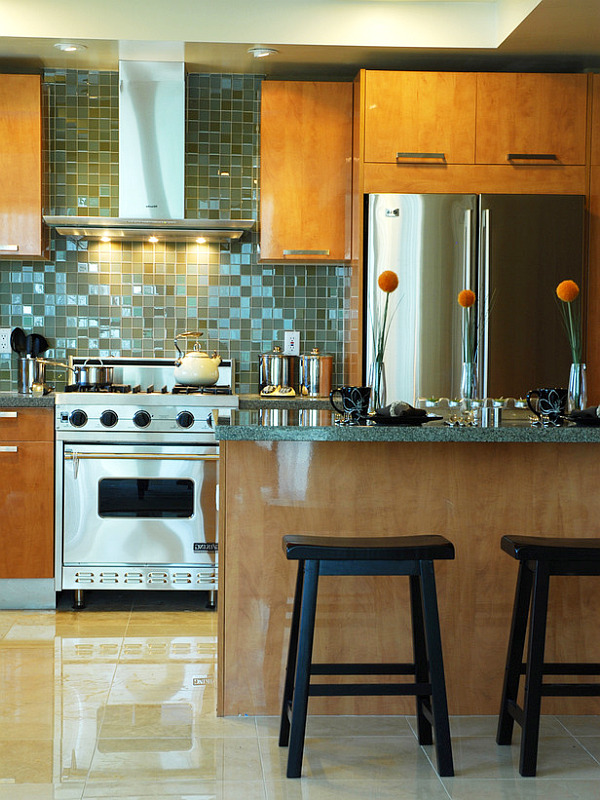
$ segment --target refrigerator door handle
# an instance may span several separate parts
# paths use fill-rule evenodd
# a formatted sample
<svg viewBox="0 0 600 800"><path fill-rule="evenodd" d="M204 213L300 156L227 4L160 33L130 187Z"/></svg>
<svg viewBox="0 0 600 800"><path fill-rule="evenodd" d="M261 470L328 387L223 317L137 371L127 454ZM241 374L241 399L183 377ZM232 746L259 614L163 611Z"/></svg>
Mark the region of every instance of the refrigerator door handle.
<svg viewBox="0 0 600 800"><path fill-rule="evenodd" d="M490 214L489 208L483 208L481 212L480 225L480 291L478 349L481 356L478 360L480 393L483 398L487 397L488 381L489 326L490 298Z"/></svg>
<svg viewBox="0 0 600 800"><path fill-rule="evenodd" d="M464 228L464 240L463 245L464 249L463 270L463 275L462 288L473 289L472 282L472 231L473 209L465 209Z"/></svg>

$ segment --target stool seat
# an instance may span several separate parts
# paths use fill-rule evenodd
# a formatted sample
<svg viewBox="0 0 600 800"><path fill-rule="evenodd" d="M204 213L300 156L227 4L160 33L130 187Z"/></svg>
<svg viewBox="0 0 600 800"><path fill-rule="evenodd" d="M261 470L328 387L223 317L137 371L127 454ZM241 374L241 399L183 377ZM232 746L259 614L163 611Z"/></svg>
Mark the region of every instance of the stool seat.
<svg viewBox="0 0 600 800"><path fill-rule="evenodd" d="M455 554L453 544L441 535L422 535L391 537L332 537L288 534L283 537L283 548L287 558L291 560L317 559L322 560L359 560L363 561L378 560L410 561L422 559L453 559Z"/></svg>
<svg viewBox="0 0 600 800"><path fill-rule="evenodd" d="M299 561L292 614L279 737L279 746L289 746L286 777L299 778L301 773L309 696L369 696L410 695L416 697L417 731L419 744L435 744L439 775L446 776L454 775L433 560L454 558L454 545L441 535L422 535L387 537L347 537L286 534L282 542L287 559ZM319 577L348 576L405 576L409 578L410 612L412 628L413 661L408 663L315 663L312 656ZM348 682L314 681L313 676L412 676L412 680L398 682L367 680Z"/></svg>
<svg viewBox="0 0 600 800"><path fill-rule="evenodd" d="M501 540L501 549L519 561L519 565L496 740L499 745L510 745L515 721L522 727L519 769L521 776L535 776L537 769L537 762L541 701L544 696L573 697L600 696L600 682L547 682L542 679L547 675L572 676L600 676L600 664L589 662L545 662L544 656L550 581L551 576L600 576L600 538L563 538L504 535ZM524 674L525 680L522 706L518 701L520 677ZM529 634L525 664L523 659L527 629Z"/></svg>
<svg viewBox="0 0 600 800"><path fill-rule="evenodd" d="M549 561L582 560L600 561L600 538L562 538L504 535L501 540L501 549L519 561L539 560Z"/></svg>

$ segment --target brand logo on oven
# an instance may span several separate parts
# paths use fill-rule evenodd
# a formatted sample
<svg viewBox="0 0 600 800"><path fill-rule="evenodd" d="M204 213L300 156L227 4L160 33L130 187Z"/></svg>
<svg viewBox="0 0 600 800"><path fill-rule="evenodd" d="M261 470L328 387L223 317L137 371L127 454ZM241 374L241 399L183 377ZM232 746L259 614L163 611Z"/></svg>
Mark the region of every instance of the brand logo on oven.
<svg viewBox="0 0 600 800"><path fill-rule="evenodd" d="M205 543L195 542L193 546L194 552L214 552L218 551L218 543Z"/></svg>

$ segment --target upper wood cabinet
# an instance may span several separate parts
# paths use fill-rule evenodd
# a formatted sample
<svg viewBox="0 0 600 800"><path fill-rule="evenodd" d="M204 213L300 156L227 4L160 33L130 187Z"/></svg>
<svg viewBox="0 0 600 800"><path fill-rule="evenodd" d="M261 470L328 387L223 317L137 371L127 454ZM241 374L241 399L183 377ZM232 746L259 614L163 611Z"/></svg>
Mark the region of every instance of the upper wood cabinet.
<svg viewBox="0 0 600 800"><path fill-rule="evenodd" d="M260 260L309 262L340 261L350 258L352 125L353 92L352 84L340 82L264 81L262 85L261 118L261 167Z"/></svg>
<svg viewBox="0 0 600 800"><path fill-rule="evenodd" d="M42 143L42 110L41 79L39 75L0 74L0 256L15 259L47 256L48 232L42 221L43 156Z"/></svg>
<svg viewBox="0 0 600 800"><path fill-rule="evenodd" d="M477 164L547 164L584 165L586 161L587 76L582 74L524 73L477 73L476 160Z"/></svg>
<svg viewBox="0 0 600 800"><path fill-rule="evenodd" d="M438 72L400 72L367 70L364 74L364 161L372 163L389 163L474 164L475 151L476 76L472 73Z"/></svg>

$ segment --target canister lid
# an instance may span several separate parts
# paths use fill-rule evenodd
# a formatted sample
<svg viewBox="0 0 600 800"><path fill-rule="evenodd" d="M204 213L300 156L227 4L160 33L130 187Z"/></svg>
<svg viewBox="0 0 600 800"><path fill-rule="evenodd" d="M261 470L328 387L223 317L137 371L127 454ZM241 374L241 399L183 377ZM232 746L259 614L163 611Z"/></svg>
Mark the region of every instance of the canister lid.
<svg viewBox="0 0 600 800"><path fill-rule="evenodd" d="M321 353L319 347L314 347L309 354L303 354L301 358L331 358L330 354Z"/></svg>

